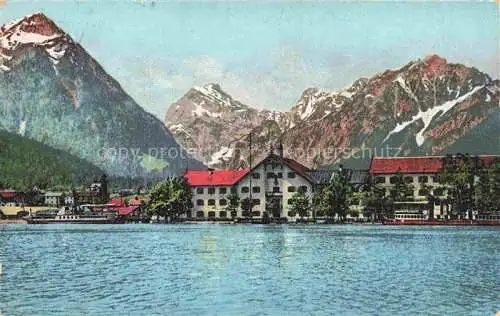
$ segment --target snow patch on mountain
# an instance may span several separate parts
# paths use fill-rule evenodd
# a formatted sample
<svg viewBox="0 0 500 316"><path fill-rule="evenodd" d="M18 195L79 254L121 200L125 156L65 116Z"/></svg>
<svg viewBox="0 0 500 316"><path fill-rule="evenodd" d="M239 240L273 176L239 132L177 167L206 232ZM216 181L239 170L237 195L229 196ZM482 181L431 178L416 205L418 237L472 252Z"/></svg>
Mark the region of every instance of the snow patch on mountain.
<svg viewBox="0 0 500 316"><path fill-rule="evenodd" d="M170 131L175 134L179 134L183 133L187 135L189 135L189 134L186 130L182 124L177 124L169 127Z"/></svg>
<svg viewBox="0 0 500 316"><path fill-rule="evenodd" d="M42 14L38 13L23 18L11 23L3 25L0 29L0 63L3 64L8 61L13 57L7 54L15 50L22 45L30 45L44 47L51 60L54 64L58 63L60 58L64 56L66 52L66 47L63 43L72 41L66 34L53 25L53 22ZM53 34L42 34L44 33L50 32ZM38 30L39 28L44 30Z"/></svg>
<svg viewBox="0 0 500 316"><path fill-rule="evenodd" d="M222 113L215 113L211 112L204 108L203 107L202 105L196 104L195 103L195 108L192 112L193 115L196 116L203 117L204 115L210 117L216 118L220 118L222 115Z"/></svg>
<svg viewBox="0 0 500 316"><path fill-rule="evenodd" d="M397 83L398 83L405 92L413 99L419 104L418 99L410 88L411 87L408 87L403 77L400 75L393 81Z"/></svg>
<svg viewBox="0 0 500 316"><path fill-rule="evenodd" d="M403 131L407 127L417 121L422 120L425 126L417 133L416 138L416 142L419 147L424 143L425 139L423 134L427 129L433 119L438 118L446 113L451 109L457 104L463 101L483 87L484 86L478 86L474 88L474 89L458 98L448 101L438 106L428 109L425 111L420 111L409 121L397 124L395 128L387 134L383 141L384 144L393 134Z"/></svg>
<svg viewBox="0 0 500 316"><path fill-rule="evenodd" d="M222 90L220 86L216 84L207 84L201 87L197 86L193 88L202 94L207 98L219 105L232 108L234 107L238 108L241 106L236 102Z"/></svg>
<svg viewBox="0 0 500 316"><path fill-rule="evenodd" d="M219 151L215 152L211 157L211 161L208 163L211 165L216 165L221 163L222 160L222 162L229 161L233 156L233 149L225 146L222 146Z"/></svg>
<svg viewBox="0 0 500 316"><path fill-rule="evenodd" d="M26 131L26 122L27 121L23 120L20 122L19 131L19 135L24 136Z"/></svg>

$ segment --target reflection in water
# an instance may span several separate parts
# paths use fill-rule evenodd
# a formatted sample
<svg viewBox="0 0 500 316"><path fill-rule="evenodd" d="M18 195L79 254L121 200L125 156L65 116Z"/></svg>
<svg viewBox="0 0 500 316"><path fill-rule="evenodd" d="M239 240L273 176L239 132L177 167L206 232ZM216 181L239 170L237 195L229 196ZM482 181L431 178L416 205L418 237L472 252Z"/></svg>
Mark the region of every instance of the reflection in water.
<svg viewBox="0 0 500 316"><path fill-rule="evenodd" d="M260 225L50 225L46 226L11 225L2 228L0 235L0 262L4 263L4 272L0 282L0 310L6 315L130 314L139 315L165 314L204 315L303 315L307 314L340 315L400 315L417 314L450 315L493 314L498 309L500 285L497 260L500 256L500 236L498 228L460 227L392 227L377 225L358 226Z"/></svg>

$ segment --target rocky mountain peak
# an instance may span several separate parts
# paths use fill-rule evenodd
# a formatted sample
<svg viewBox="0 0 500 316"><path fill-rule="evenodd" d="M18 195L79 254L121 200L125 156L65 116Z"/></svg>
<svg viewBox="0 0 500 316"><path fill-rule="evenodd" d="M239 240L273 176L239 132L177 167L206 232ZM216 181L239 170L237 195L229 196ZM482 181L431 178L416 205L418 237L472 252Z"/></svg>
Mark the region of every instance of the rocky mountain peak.
<svg viewBox="0 0 500 316"><path fill-rule="evenodd" d="M44 13L36 13L20 19L11 23L6 24L0 27L0 70L4 72L10 70L10 61L15 53L24 50L23 48L36 47L43 47L51 60L55 65L65 55L68 44L73 43L72 39L51 20Z"/></svg>
<svg viewBox="0 0 500 316"><path fill-rule="evenodd" d="M0 36L11 44L8 46L16 46L16 44L39 44L44 42L61 36L66 35L52 20L42 13L36 13L13 22L4 25L0 27ZM6 45L2 45L4 49Z"/></svg>

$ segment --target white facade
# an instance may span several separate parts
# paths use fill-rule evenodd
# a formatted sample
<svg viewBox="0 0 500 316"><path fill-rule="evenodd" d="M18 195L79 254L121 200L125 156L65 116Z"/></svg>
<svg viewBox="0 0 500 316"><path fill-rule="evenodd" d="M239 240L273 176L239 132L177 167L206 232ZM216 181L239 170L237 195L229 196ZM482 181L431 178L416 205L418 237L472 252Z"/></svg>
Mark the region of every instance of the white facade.
<svg viewBox="0 0 500 316"><path fill-rule="evenodd" d="M52 206L57 206L61 205L63 201L62 200L63 193L55 192L47 192L44 196L44 201L45 205Z"/></svg>
<svg viewBox="0 0 500 316"><path fill-rule="evenodd" d="M64 197L64 204L67 205L73 205L74 203L74 197L72 195L68 195Z"/></svg>
<svg viewBox="0 0 500 316"><path fill-rule="evenodd" d="M225 210L226 206L229 202L227 198L231 193L232 187L224 185L225 186L192 186L192 205L193 203L191 217L199 217L207 218L211 217L216 218L228 218L231 216Z"/></svg>
<svg viewBox="0 0 500 316"><path fill-rule="evenodd" d="M252 177L251 181L252 191L251 195L253 200L259 200L258 204L253 206L253 212L259 212L260 214L255 213L254 217L261 217L264 211L266 211L266 205L273 197L279 201L280 205L282 205L280 217L284 217L292 219L288 214L290 210L289 199L302 187L308 196L312 197L312 185L308 180L284 164L278 165L267 164L263 163L246 175L237 185L239 195L241 199L250 198L250 177Z"/></svg>
<svg viewBox="0 0 500 316"><path fill-rule="evenodd" d="M252 218L261 218L266 210L266 205L276 202L280 210L280 217L292 220L296 217L290 217L288 213L290 211L289 200L300 188L311 198L313 185L304 176L290 168L287 164L276 161L276 156L274 156L274 160L267 158L244 176L232 186L224 185L191 186L192 192L192 209L191 214L186 214L187 217L200 218L231 218L231 214L225 210L229 202L228 197L232 192L237 194L242 201L248 198L253 200L252 213ZM237 207L237 218L242 218L246 217L241 207ZM268 208L268 215L272 216L270 209Z"/></svg>

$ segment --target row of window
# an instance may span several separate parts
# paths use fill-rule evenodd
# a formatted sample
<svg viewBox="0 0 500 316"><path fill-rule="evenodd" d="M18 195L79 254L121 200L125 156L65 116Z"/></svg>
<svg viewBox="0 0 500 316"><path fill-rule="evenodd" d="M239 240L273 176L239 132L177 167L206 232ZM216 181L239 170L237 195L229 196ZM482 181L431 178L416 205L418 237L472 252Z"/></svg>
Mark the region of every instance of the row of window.
<svg viewBox="0 0 500 316"><path fill-rule="evenodd" d="M441 188L437 188L433 190L428 190L422 189L418 190L417 196L425 196L429 194L433 194L435 196L444 196L446 192L447 191ZM390 192L391 195L396 195L398 191L392 190ZM382 188L381 190L384 195L385 195L386 191L386 188Z"/></svg>
<svg viewBox="0 0 500 316"><path fill-rule="evenodd" d="M216 190L216 188L210 187L209 189L208 187L207 193L211 195L215 194ZM219 188L219 194L227 194L228 191L227 188L223 187L224 188ZM204 194L204 189L203 187L199 187L197 188L196 189L196 193L199 194ZM237 189L233 187L229 189L231 193L237 193Z"/></svg>
<svg viewBox="0 0 500 316"><path fill-rule="evenodd" d="M277 178L278 179L282 179L283 177L283 173L281 172L267 172L266 176L268 180L269 179L273 179ZM252 178L255 179L260 179L261 175L260 173L255 172L253 173L252 174ZM288 178L291 179L295 178L296 176L297 175L293 172L288 172L287 175Z"/></svg>
<svg viewBox="0 0 500 316"><path fill-rule="evenodd" d="M221 206L226 206L228 203L229 202L225 199L219 199L219 201L218 205ZM207 205L210 206L215 206L216 204L216 200L214 199L210 199L207 201ZM205 200L201 199L199 199L196 201L196 205L199 206L204 206L205 204ZM254 207L255 205L259 205L261 204L261 200L259 199L252 199ZM356 200L351 202L354 205L358 205L360 201ZM290 203L290 200L292 199L288 199L286 203Z"/></svg>
<svg viewBox="0 0 500 316"><path fill-rule="evenodd" d="M210 206L215 206L216 204L216 200L214 199L210 199L207 201L207 205ZM196 205L199 206L203 206L205 205L205 201L203 199L199 199L196 201ZM219 199L219 206L226 206L228 202L227 201L226 199ZM260 199L253 199L253 205L260 205Z"/></svg>
<svg viewBox="0 0 500 316"><path fill-rule="evenodd" d="M259 193L261 192L261 188L257 186L253 187L252 188L252 192L255 193ZM241 189L241 193L249 193L249 187L245 186L244 185ZM294 186L289 186L287 190L291 193L296 192L297 188ZM203 187L200 187L196 188L196 193L198 194L202 194L204 193L204 189ZM215 194L216 190L216 188L208 188L208 194L211 195ZM305 186L300 186L298 189L299 192L307 192L307 187ZM227 194L227 188L219 188L219 194ZM280 187L273 187L273 193L280 193ZM236 193L237 191L235 187L231 188L231 193Z"/></svg>
<svg viewBox="0 0 500 316"><path fill-rule="evenodd" d="M230 217L230 214L226 211L219 211L219 218L226 218ZM199 218L203 218L205 217L205 213L202 211L197 211L196 213L196 217ZM208 217L209 218L215 218L216 216L216 211L210 211L207 213ZM255 217L259 217L261 214L261 212L259 211L252 211L252 216ZM245 214L243 214L245 212L242 212L242 215L245 216L247 215ZM188 217L190 217L190 214L188 214Z"/></svg>
<svg viewBox="0 0 500 316"><path fill-rule="evenodd" d="M218 211L219 218L227 218L231 215L226 211ZM214 211L209 211L207 214L209 219L210 218L215 218L218 212ZM199 218L203 218L206 216L205 215L204 211L197 211L196 213L196 217ZM261 212L259 211L252 211L252 215L253 217L257 217L261 216ZM291 211L287 212L288 217L293 217L294 213ZM244 212L242 212L242 217L248 215ZM190 217L190 214L188 214L188 217Z"/></svg>
<svg viewBox="0 0 500 316"><path fill-rule="evenodd" d="M427 176L418 176L417 181L419 183L428 183L429 181L429 177ZM408 184L413 183L414 183L414 177L410 176L405 176L404 178L403 176L403 181ZM395 176L393 176L389 178L389 180L390 184L394 184L398 183L399 179L399 177ZM375 179L375 183L377 184L381 184L385 183L385 177L376 177ZM433 176L431 180L435 183L440 183L440 180L438 176Z"/></svg>

